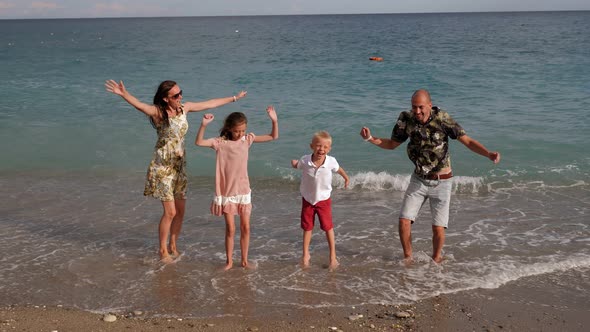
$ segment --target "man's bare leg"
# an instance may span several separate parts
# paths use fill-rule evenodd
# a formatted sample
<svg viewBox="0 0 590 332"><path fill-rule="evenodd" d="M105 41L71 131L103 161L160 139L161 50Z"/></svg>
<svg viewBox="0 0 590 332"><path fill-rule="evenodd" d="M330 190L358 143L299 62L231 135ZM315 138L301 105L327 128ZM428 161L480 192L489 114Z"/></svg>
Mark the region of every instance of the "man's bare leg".
<svg viewBox="0 0 590 332"><path fill-rule="evenodd" d="M445 240L445 228L441 226L434 226L433 224L432 228L433 232L433 252L432 259L437 263L441 263L443 259L442 254L442 250Z"/></svg>
<svg viewBox="0 0 590 332"><path fill-rule="evenodd" d="M404 260L408 263L412 261L412 256L413 254L412 249L411 226L411 220L403 218L399 218L399 234L400 240L403 250L404 256Z"/></svg>

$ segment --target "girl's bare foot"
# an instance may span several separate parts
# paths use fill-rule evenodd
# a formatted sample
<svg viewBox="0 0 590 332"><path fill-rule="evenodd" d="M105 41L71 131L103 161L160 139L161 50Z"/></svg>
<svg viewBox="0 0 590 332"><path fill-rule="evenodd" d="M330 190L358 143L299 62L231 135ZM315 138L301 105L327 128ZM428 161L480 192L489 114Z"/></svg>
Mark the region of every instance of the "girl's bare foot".
<svg viewBox="0 0 590 332"><path fill-rule="evenodd" d="M227 271L231 269L233 266L233 262L226 262L226 264L224 268L223 267L223 271Z"/></svg>
<svg viewBox="0 0 590 332"><path fill-rule="evenodd" d="M339 266L339 262L336 260L332 261L331 261L328 267L329 271L333 271Z"/></svg>

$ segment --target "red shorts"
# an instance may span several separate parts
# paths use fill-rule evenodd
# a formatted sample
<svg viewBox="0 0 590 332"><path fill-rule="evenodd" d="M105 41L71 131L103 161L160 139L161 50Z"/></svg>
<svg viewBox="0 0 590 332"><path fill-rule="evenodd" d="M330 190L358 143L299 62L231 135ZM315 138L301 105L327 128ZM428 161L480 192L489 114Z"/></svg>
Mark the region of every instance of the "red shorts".
<svg viewBox="0 0 590 332"><path fill-rule="evenodd" d="M314 205L311 204L302 198L301 223L301 228L305 231L310 231L313 229L315 216L317 214L320 222L320 226L323 231L328 231L333 229L332 215L331 202L331 198L321 201Z"/></svg>

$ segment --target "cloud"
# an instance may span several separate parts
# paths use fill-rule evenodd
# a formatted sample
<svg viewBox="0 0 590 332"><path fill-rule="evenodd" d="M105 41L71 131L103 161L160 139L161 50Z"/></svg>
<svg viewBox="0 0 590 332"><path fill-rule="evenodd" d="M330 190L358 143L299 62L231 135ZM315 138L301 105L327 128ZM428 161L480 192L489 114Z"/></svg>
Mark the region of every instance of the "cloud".
<svg viewBox="0 0 590 332"><path fill-rule="evenodd" d="M119 13L128 11L128 8L127 8L123 5L116 3L98 3L94 5L94 9L99 12L112 12Z"/></svg>
<svg viewBox="0 0 590 332"><path fill-rule="evenodd" d="M92 8L88 12L90 17L98 17L139 16L137 17L146 16L161 16L163 12L170 12L170 10L165 10L161 7L157 5L147 4L141 1L129 1L124 4L113 2L114 3L101 2L94 4Z"/></svg>
<svg viewBox="0 0 590 332"><path fill-rule="evenodd" d="M0 11L5 10L12 9L16 7L14 3L8 2L4 2L0 1Z"/></svg>
<svg viewBox="0 0 590 332"><path fill-rule="evenodd" d="M55 3L49 2L32 2L30 6L31 9L36 10L40 10L57 9L58 7L59 6Z"/></svg>

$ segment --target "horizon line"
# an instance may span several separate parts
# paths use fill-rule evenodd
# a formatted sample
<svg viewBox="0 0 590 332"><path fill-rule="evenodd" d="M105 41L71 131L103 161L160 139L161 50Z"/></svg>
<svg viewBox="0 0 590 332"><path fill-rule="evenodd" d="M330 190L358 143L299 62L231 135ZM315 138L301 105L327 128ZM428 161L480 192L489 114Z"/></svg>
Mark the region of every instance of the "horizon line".
<svg viewBox="0 0 590 332"><path fill-rule="evenodd" d="M426 12L403 12L381 13L334 13L296 14L259 14L237 15L198 15L186 16L182 15L176 16L108 16L86 17L32 17L10 18L4 18L0 17L0 20L37 20L84 19L118 19L141 18L205 18L238 17L263 17L286 16L335 16L358 15L419 15L424 14L428 15L435 14L481 14L504 13L540 13L563 12L588 12L590 9L566 9L562 10L528 10L484 11L476 11Z"/></svg>

